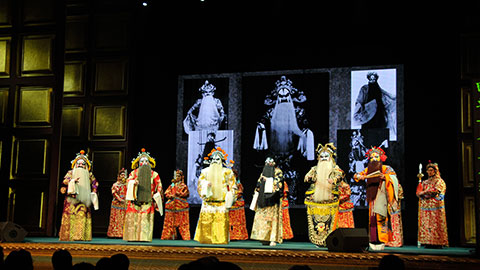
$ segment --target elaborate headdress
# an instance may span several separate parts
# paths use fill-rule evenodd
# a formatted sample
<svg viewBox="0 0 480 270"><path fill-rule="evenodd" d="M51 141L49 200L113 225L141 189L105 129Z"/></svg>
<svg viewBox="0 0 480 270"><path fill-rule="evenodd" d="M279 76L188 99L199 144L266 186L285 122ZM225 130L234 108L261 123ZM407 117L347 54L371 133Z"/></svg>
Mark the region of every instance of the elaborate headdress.
<svg viewBox="0 0 480 270"><path fill-rule="evenodd" d="M139 151L137 158L136 156L136 158L132 160L132 164L131 167L134 171L139 166L139 162L142 157L146 157L151 165L152 168L155 168L156 164L155 159L151 157L149 152L146 152L145 148L142 148L140 153Z"/></svg>
<svg viewBox="0 0 480 270"><path fill-rule="evenodd" d="M387 158L387 157L384 150L382 148L374 146L366 152L365 156L366 156L369 160L372 153L377 153L380 157L380 159L383 163Z"/></svg>
<svg viewBox="0 0 480 270"><path fill-rule="evenodd" d="M177 168L174 172L172 182L176 182L178 176L180 175L181 177L179 182L182 182L183 184L184 180L184 175L182 170L178 169Z"/></svg>
<svg viewBox="0 0 480 270"><path fill-rule="evenodd" d="M278 91L280 89L286 88L290 90L292 92L298 90L292 86L292 82L291 80L286 78L286 76L281 76L281 79L276 81L275 86L276 84L276 90Z"/></svg>
<svg viewBox="0 0 480 270"><path fill-rule="evenodd" d="M121 168L118 173L118 177L119 176L123 173L125 173L125 175L129 176L127 175L128 173L128 172L125 168Z"/></svg>
<svg viewBox="0 0 480 270"><path fill-rule="evenodd" d="M318 144L316 151L318 156L321 152L326 152L330 153L330 154L335 160L336 156L336 148L333 143L329 142L331 143L324 144L326 145Z"/></svg>
<svg viewBox="0 0 480 270"><path fill-rule="evenodd" d="M126 182L126 180L128 177L128 171L124 168L123 168L119 170L117 177L117 181L118 181L122 183ZM124 177L120 176L122 175L123 172L125 175Z"/></svg>
<svg viewBox="0 0 480 270"><path fill-rule="evenodd" d="M228 162L231 164L227 164L227 160L228 154L220 147L215 147L217 148L213 148L209 154L205 157L204 158L207 163L211 163L211 161L213 157L218 155L221 159L223 164L230 167L233 166L234 162L235 161L231 160Z"/></svg>
<svg viewBox="0 0 480 270"><path fill-rule="evenodd" d="M88 158L88 154L87 153L86 155L84 150L80 150L80 152L76 154L76 155L75 159L71 161L71 168L73 169L75 166L76 162L80 159L84 160L88 167L89 172L91 169L91 162Z"/></svg>
<svg viewBox="0 0 480 270"><path fill-rule="evenodd" d="M207 79L204 84L205 85L202 85L199 89L200 92L204 93L208 93L212 92L216 90L216 87L210 83L209 82Z"/></svg>
<svg viewBox="0 0 480 270"><path fill-rule="evenodd" d="M435 174L439 176L440 176L439 168L438 167L438 163L433 163L429 160L428 164L426 165L426 169L431 168L433 168L434 169L436 173Z"/></svg>

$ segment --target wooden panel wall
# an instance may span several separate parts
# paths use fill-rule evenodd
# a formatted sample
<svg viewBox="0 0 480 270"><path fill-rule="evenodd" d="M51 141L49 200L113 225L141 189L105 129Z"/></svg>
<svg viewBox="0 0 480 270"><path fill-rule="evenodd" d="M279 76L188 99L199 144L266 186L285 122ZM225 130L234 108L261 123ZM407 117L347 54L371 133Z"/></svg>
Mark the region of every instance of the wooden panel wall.
<svg viewBox="0 0 480 270"><path fill-rule="evenodd" d="M55 208L50 206L55 206L57 197L58 163L60 145L61 111L63 87L64 7L62 1L44 0L0 0L0 178L0 217L2 221L11 221L23 227L31 235L52 235L55 229L47 220L53 220Z"/></svg>
<svg viewBox="0 0 480 270"><path fill-rule="evenodd" d="M480 148L480 70L480 38L478 34L464 34L461 39L461 74L460 97L460 111L459 152L461 156L459 159L461 166L462 178L463 204L462 236L461 243L465 245L476 245L478 253L480 244L478 239L479 235L478 229L480 225L479 222L479 210L480 202L479 198Z"/></svg>
<svg viewBox="0 0 480 270"><path fill-rule="evenodd" d="M60 169L60 179L64 176L71 166L70 162L81 149L85 150L93 164L92 169L93 173L99 182L99 195L100 209L92 214L92 223L94 236L106 236L108 225L112 197L111 188L120 169L124 167L129 168L131 158L129 154L129 127L131 110L129 104L132 90L131 67L132 63L131 56L131 24L132 16L127 1L101 1L73 0L67 2L65 24L65 61L62 136L63 145L61 150ZM59 195L55 228L59 229L62 204L64 197Z"/></svg>

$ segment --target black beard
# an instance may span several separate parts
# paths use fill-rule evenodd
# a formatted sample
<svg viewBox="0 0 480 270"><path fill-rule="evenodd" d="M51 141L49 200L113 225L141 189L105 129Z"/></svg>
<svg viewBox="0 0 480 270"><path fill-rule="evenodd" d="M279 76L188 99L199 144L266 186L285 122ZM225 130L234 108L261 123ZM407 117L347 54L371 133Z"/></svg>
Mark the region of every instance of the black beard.
<svg viewBox="0 0 480 270"><path fill-rule="evenodd" d="M274 177L274 172L275 168L274 166L266 165L265 165L262 172L262 175L266 177Z"/></svg>
<svg viewBox="0 0 480 270"><path fill-rule="evenodd" d="M137 192L137 202L142 203L147 203L151 202L152 198L151 189L151 167L148 163L147 165L140 166L138 170L138 180L139 182Z"/></svg>

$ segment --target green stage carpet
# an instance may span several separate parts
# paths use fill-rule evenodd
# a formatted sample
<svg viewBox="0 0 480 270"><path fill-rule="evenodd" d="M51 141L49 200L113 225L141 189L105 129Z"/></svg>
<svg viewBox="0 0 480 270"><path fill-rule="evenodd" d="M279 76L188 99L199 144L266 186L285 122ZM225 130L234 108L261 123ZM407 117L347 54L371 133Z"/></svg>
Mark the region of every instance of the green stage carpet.
<svg viewBox="0 0 480 270"><path fill-rule="evenodd" d="M93 238L92 241L84 242L62 242L58 241L58 238L44 237L28 237L24 239L24 243L60 243L65 244L67 243L99 245L133 245L175 247L192 247L222 248L245 249L262 249L312 251L328 251L327 247L317 247L313 244L309 242L294 242L286 241L273 247L267 245L263 245L258 241L249 240L241 241L232 241L228 244L224 245L217 245L201 244L192 240L188 241L178 240L165 240L155 239L151 242L128 242L120 239L102 238ZM422 247L419 248L415 246L404 246L396 248L386 246L384 251L368 251L371 252L385 253L408 254L431 255L456 256L472 256L475 252L475 248L451 247L439 249L430 249Z"/></svg>

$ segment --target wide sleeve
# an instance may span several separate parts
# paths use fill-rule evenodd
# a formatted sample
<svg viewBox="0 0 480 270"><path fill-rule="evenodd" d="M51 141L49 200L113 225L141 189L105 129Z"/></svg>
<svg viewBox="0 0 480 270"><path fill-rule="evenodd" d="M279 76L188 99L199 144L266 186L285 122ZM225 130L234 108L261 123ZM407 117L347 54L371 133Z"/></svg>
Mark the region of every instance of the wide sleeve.
<svg viewBox="0 0 480 270"><path fill-rule="evenodd" d="M344 173L337 165L334 170L333 175L331 175L331 179L333 180L333 184L335 185L339 185L342 180L344 176Z"/></svg>
<svg viewBox="0 0 480 270"><path fill-rule="evenodd" d="M283 171L277 168L276 167L275 172L274 179L275 191L283 190Z"/></svg>
<svg viewBox="0 0 480 270"><path fill-rule="evenodd" d="M180 183L177 187L176 192L176 196L182 198L188 198L189 196L189 191L188 186L184 183Z"/></svg>
<svg viewBox="0 0 480 270"><path fill-rule="evenodd" d="M160 177L157 172L153 172L153 178L154 188L153 192L154 194L158 192L162 197L163 200L164 196L163 189Z"/></svg>
<svg viewBox="0 0 480 270"><path fill-rule="evenodd" d="M175 197L175 191L176 187L172 184L170 185L169 185L164 194L164 195L167 200L172 199Z"/></svg>
<svg viewBox="0 0 480 270"><path fill-rule="evenodd" d="M123 202L124 200L121 196L122 188L116 183L115 182L112 186L111 190L113 199L120 202Z"/></svg>
<svg viewBox="0 0 480 270"><path fill-rule="evenodd" d="M389 166L384 166L384 169L383 169L385 177L386 185L386 189L389 203L392 203L395 198L395 194L398 193L398 182L395 181L396 177L396 174L394 170ZM395 177L395 179L391 178Z"/></svg>
<svg viewBox="0 0 480 270"><path fill-rule="evenodd" d="M304 182L311 183L315 182L316 167L312 167L305 176L304 178Z"/></svg>
<svg viewBox="0 0 480 270"><path fill-rule="evenodd" d="M197 190L198 194L202 197L204 197L207 195L208 191L209 190L205 190L208 188L208 185L204 184L207 182L206 178L206 174L204 170L202 170L198 179Z"/></svg>
<svg viewBox="0 0 480 270"><path fill-rule="evenodd" d="M368 168L364 169L363 171L356 173L355 173L353 177L356 182L363 181L365 181L365 179L361 180L359 178L360 175L365 176L367 175L367 172Z"/></svg>
<svg viewBox="0 0 480 270"><path fill-rule="evenodd" d="M63 182L62 180L60 190L61 194L66 194L67 192L67 188L69 183L72 178L72 170L69 170L64 177Z"/></svg>
<svg viewBox="0 0 480 270"><path fill-rule="evenodd" d="M91 192L96 193L97 193L97 191L99 184L94 175L90 172L91 189Z"/></svg>

